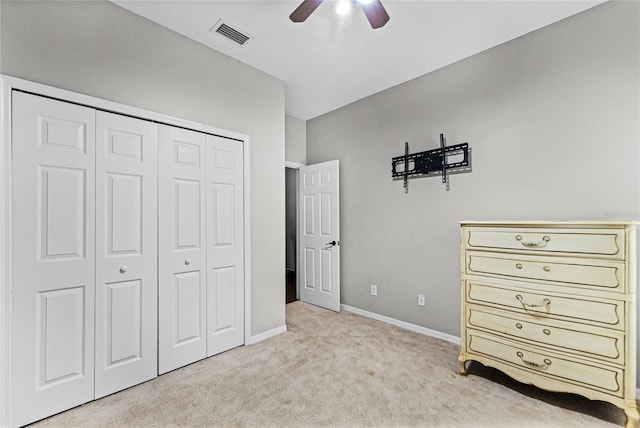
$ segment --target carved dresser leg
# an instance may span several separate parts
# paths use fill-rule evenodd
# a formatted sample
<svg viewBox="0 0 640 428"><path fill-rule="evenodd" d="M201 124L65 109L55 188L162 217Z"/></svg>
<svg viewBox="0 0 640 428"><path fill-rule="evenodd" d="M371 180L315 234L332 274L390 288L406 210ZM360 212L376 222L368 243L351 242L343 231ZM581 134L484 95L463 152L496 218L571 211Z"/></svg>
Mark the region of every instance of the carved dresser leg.
<svg viewBox="0 0 640 428"><path fill-rule="evenodd" d="M462 351L459 355L458 359L460 364L460 368L459 373L460 375L465 376L467 375L466 366L465 368L466 358L463 352Z"/></svg>
<svg viewBox="0 0 640 428"><path fill-rule="evenodd" d="M626 418L627 416L626 428L636 428L639 421L640 421L640 417L635 400L632 402L628 403L625 409Z"/></svg>

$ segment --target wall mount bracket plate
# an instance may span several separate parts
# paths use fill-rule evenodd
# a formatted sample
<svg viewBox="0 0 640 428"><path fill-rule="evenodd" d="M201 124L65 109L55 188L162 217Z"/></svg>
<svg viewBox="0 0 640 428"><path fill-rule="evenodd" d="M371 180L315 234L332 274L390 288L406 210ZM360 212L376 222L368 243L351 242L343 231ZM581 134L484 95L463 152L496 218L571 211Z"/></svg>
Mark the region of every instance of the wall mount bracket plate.
<svg viewBox="0 0 640 428"><path fill-rule="evenodd" d="M408 179L426 176L441 175L443 183L448 184L448 174L466 172L471 172L470 151L468 143L464 143L450 146L446 146L444 135L440 133L440 148L409 154L409 144L405 141L405 152L404 156L392 157L392 179L403 179L403 187L408 194ZM453 162L448 160L452 157L456 159Z"/></svg>

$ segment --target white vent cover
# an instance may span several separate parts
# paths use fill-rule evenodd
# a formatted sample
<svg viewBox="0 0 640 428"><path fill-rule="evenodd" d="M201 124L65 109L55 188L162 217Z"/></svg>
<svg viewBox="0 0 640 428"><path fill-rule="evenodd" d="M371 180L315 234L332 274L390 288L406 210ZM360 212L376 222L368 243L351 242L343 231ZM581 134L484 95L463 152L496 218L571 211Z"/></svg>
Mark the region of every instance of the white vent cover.
<svg viewBox="0 0 640 428"><path fill-rule="evenodd" d="M238 28L227 23L220 19L210 31L218 34L232 41L241 46L243 46L250 41L253 37L246 32Z"/></svg>

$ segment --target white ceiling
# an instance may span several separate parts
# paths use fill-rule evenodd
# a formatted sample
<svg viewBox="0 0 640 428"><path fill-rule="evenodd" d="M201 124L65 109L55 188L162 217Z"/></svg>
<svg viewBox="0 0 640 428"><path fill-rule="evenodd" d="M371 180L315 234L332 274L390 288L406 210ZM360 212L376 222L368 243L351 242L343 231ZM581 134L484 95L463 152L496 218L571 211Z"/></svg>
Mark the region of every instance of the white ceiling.
<svg viewBox="0 0 640 428"><path fill-rule="evenodd" d="M113 1L118 5L278 78L285 82L286 93L285 106L288 114L307 120L462 59L592 7L603 1L564 0L524 1L382 0L391 18L387 25L377 30L371 28L363 12L354 3L351 16L342 17L335 13L335 2L327 0L303 23L292 23L288 17L302 0L280 1L246 1L242 0L224 1ZM250 34L254 38L244 46L240 46L219 35L209 31L219 19Z"/></svg>

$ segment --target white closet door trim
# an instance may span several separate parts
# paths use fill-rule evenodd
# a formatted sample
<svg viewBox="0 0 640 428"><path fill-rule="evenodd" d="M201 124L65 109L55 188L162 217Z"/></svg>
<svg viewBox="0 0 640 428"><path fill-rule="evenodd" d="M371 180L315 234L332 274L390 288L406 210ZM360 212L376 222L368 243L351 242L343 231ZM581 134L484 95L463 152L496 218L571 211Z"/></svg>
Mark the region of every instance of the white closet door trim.
<svg viewBox="0 0 640 428"><path fill-rule="evenodd" d="M242 141L244 149L244 207L245 315L245 344L251 343L251 292L250 175L250 139L248 135L234 132L126 105L49 86L6 75L0 73L0 139L0 214L0 332L5 333L0 336L0 376L3 380L10 379L11 311L10 286L12 278L11 265L11 218L9 210L11 198L11 96L12 90L19 90L117 113L157 122ZM0 385L0 426L10 426L11 392L11 382L3 381Z"/></svg>
<svg viewBox="0 0 640 428"><path fill-rule="evenodd" d="M244 195L244 267L245 281L244 298L245 302L244 313L244 340L245 346L251 343L252 332L251 327L251 289L252 279L251 274L252 270L251 267L250 228L251 219L250 208L250 165L251 167L249 144L249 137L246 136L244 147L243 179Z"/></svg>
<svg viewBox="0 0 640 428"><path fill-rule="evenodd" d="M174 126L187 128L193 130L211 134L219 135L223 137L245 141L248 137L247 135L226 130L202 124L139 108L65 90L37 83L6 75L0 73L0 78L6 83L9 89L15 89L59 99L63 101L86 105L86 106L113 112L119 114L129 115L143 119L159 122Z"/></svg>
<svg viewBox="0 0 640 428"><path fill-rule="evenodd" d="M11 124L11 86L3 80L0 86L0 135L0 167L2 171L0 175L0 191L2 195L0 199L0 332L4 332L0 337L0 378L4 379L0 384L0 426L9 426L11 406L11 384L7 380L11 379L11 354L10 350L11 336L11 304L10 287L12 276L11 268L12 263L11 254L12 243L10 202L12 197L10 180L11 174L10 148Z"/></svg>

